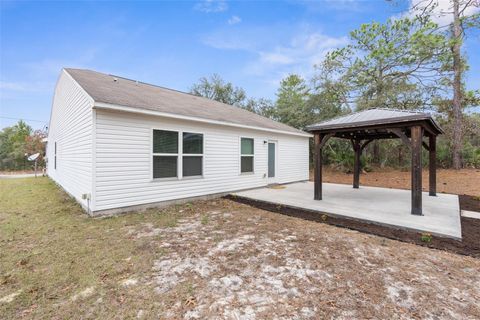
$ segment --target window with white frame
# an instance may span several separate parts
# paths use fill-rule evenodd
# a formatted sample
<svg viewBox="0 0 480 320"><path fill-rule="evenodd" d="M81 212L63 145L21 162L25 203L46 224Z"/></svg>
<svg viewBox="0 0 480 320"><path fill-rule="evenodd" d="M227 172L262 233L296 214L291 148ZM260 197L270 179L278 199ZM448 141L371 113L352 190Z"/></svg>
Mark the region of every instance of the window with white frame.
<svg viewBox="0 0 480 320"><path fill-rule="evenodd" d="M203 134L186 132L182 132L162 130L153 130L153 179L164 178L176 178L196 176L203 176ZM181 171L178 170L180 166Z"/></svg>
<svg viewBox="0 0 480 320"><path fill-rule="evenodd" d="M241 138L241 150L240 161L241 173L253 173L254 171L254 139L250 138Z"/></svg>
<svg viewBox="0 0 480 320"><path fill-rule="evenodd" d="M178 177L178 159L179 153L178 136L178 132L162 130L153 130L153 178L169 178Z"/></svg>
<svg viewBox="0 0 480 320"><path fill-rule="evenodd" d="M202 176L203 172L203 134L193 133L187 132L183 132L182 147L182 164L183 168L182 169L183 177L194 176Z"/></svg>

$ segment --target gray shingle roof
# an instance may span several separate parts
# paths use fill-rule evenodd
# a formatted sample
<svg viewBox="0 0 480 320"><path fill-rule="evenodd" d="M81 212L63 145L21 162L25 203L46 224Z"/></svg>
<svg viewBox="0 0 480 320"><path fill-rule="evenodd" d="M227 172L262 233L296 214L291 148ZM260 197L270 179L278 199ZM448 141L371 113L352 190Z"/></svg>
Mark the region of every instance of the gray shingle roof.
<svg viewBox="0 0 480 320"><path fill-rule="evenodd" d="M240 108L229 105L205 98L182 92L124 78L117 76L105 74L90 70L66 68L65 70L96 102L100 102L134 108L140 110L153 111L191 117L259 128L276 130L299 134L308 134L305 132L261 116Z"/></svg>
<svg viewBox="0 0 480 320"><path fill-rule="evenodd" d="M429 121L435 129L439 130L439 133L443 133L443 131L431 116L426 113L402 110L386 109L379 108L375 109L370 109L349 114L308 126L306 131L322 130L348 128L359 127L381 124L394 124L414 121L423 120Z"/></svg>

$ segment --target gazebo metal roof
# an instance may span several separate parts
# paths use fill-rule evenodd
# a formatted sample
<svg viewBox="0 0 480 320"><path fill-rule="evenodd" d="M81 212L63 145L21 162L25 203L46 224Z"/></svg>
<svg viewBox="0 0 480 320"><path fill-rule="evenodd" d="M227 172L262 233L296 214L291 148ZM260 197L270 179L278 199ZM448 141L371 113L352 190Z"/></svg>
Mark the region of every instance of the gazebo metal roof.
<svg viewBox="0 0 480 320"><path fill-rule="evenodd" d="M411 124L415 122L425 122L430 125L435 134L440 134L444 132L432 117L432 116L426 113L402 110L377 108L357 112L335 118L315 124L307 126L307 131L315 131L326 132L342 130L343 131L350 129L361 130L370 127L374 128L379 126L386 125L390 127L397 125L402 126Z"/></svg>

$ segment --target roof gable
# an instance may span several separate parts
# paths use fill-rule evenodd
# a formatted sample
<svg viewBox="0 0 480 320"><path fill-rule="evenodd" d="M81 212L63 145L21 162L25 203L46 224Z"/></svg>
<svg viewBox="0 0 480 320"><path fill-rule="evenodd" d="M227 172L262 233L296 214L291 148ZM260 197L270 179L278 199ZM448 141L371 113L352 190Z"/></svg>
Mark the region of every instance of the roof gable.
<svg viewBox="0 0 480 320"><path fill-rule="evenodd" d="M274 130L294 134L309 135L305 132L240 108L205 98L182 92L153 85L120 77L89 70L67 68L65 70L96 102L127 107L140 111L149 111L209 120L224 123L255 127L261 130Z"/></svg>

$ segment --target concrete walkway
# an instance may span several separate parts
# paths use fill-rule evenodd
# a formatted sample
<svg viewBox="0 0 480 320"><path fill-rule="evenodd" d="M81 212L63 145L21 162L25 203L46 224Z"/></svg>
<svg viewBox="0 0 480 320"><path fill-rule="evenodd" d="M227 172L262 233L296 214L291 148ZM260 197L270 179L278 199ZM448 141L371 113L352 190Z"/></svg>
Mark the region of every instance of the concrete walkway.
<svg viewBox="0 0 480 320"><path fill-rule="evenodd" d="M439 194L435 197L430 197L427 193L423 193L423 216L415 216L410 214L411 208L411 192L407 190L392 189L373 187L361 187L355 190L349 185L323 183L323 200L319 201L313 200L313 182L301 182L285 185L283 189L263 188L234 193L234 195L267 202L318 211L335 215L368 221L374 223L425 232L440 236L461 239L461 230L460 213L458 196L447 194Z"/></svg>

